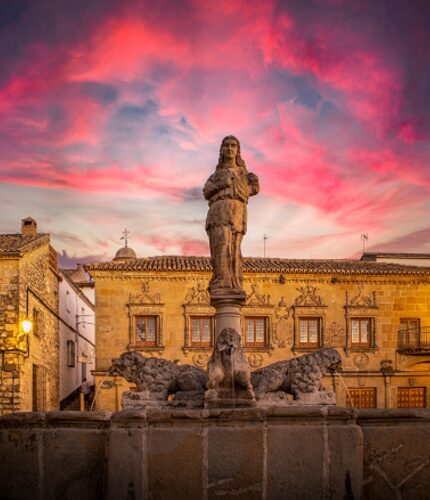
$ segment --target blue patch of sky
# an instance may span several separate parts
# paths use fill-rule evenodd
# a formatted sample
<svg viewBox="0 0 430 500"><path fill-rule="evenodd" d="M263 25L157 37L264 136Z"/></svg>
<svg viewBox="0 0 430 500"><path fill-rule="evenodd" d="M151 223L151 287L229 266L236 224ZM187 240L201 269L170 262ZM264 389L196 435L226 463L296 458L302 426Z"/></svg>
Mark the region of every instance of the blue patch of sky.
<svg viewBox="0 0 430 500"><path fill-rule="evenodd" d="M81 92L85 95L102 104L108 104L116 101L118 97L118 90L114 87L110 85L93 82L90 81L79 84Z"/></svg>
<svg viewBox="0 0 430 500"><path fill-rule="evenodd" d="M175 130L171 127L165 124L162 124L154 128L155 132L156 132L161 135L172 135L174 131Z"/></svg>
<svg viewBox="0 0 430 500"><path fill-rule="evenodd" d="M155 100L149 99L143 105L131 104L125 104L120 107L118 111L118 116L130 120L141 121L145 119L150 115L158 110L158 104Z"/></svg>
<svg viewBox="0 0 430 500"><path fill-rule="evenodd" d="M299 77L292 77L291 81L295 88L296 92L295 100L299 103L311 109L315 109L322 96L303 78Z"/></svg>

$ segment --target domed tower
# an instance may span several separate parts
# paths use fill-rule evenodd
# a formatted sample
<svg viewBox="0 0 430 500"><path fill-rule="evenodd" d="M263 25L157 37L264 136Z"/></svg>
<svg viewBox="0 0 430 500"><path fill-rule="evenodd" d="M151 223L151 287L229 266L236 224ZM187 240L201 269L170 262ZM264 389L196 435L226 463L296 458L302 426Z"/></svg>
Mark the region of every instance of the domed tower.
<svg viewBox="0 0 430 500"><path fill-rule="evenodd" d="M124 240L124 247L121 248L117 251L113 261L125 261L131 259L136 259L137 257L135 252L132 248L128 247L128 241L130 234L130 233L126 227L122 234L125 235L120 238Z"/></svg>

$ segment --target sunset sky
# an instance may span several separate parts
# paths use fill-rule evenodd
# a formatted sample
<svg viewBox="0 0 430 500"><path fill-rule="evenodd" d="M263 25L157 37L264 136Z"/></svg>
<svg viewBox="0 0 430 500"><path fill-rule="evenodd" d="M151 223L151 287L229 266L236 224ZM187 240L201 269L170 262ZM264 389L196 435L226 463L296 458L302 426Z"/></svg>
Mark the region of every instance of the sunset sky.
<svg viewBox="0 0 430 500"><path fill-rule="evenodd" d="M266 256L292 258L337 258L361 256L361 233L368 233L367 251L430 252L430 2L415 0L254 0L154 0L0 0L0 233L19 232L21 217L34 216L41 232L49 232L65 267L81 262L110 260L123 242L119 239L125 226L131 231L130 245L140 257L164 254L208 255L209 251L204 225L207 209L201 190L217 162L220 140L229 133L238 136L248 169L260 177L261 192L249 202L249 228L242 247L245 256L263 256L263 234L268 235Z"/></svg>

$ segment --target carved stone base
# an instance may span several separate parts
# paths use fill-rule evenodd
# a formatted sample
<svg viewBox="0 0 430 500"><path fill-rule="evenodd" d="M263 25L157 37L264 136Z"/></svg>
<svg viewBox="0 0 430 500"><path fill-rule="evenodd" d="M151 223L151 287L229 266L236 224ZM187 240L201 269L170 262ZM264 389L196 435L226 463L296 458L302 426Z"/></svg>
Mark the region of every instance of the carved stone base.
<svg viewBox="0 0 430 500"><path fill-rule="evenodd" d="M336 399L335 395L333 391L325 390L319 390L321 391L306 393L301 393L296 396L298 398L293 401L294 404L309 405L336 405Z"/></svg>
<svg viewBox="0 0 430 500"><path fill-rule="evenodd" d="M204 398L204 393L197 391L177 391L173 399L168 401L168 408L181 408L198 409L203 408Z"/></svg>
<svg viewBox="0 0 430 500"><path fill-rule="evenodd" d="M205 392L205 396L204 405L205 409L224 408L232 408L255 407L256 403L255 396L252 390L248 389L235 389L234 391L230 388L220 388L216 389L210 389Z"/></svg>
<svg viewBox="0 0 430 500"><path fill-rule="evenodd" d="M148 407L154 407L158 408L167 407L168 401L164 399L160 399L159 393L153 393L149 391L125 391L122 395L121 401L121 405L123 410L128 409L144 409Z"/></svg>
<svg viewBox="0 0 430 500"><path fill-rule="evenodd" d="M288 394L283 391L277 391L260 394L257 394L257 407L287 406L320 405L335 405L336 401L334 393L330 391L321 390L323 391L308 393L301 393L299 399L294 400L291 395Z"/></svg>
<svg viewBox="0 0 430 500"><path fill-rule="evenodd" d="M263 407L278 406L287 406L293 404L293 396L288 394L283 391L274 391L276 392L271 392L260 394L256 394L257 406Z"/></svg>

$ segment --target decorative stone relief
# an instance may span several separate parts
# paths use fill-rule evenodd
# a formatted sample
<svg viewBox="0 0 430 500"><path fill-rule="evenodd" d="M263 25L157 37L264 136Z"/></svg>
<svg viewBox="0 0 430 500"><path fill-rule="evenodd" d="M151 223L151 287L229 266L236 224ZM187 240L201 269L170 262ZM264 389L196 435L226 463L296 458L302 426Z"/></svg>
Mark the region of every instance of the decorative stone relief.
<svg viewBox="0 0 430 500"><path fill-rule="evenodd" d="M350 299L348 292L346 290L346 306L351 307L366 307L375 308L377 307L376 300L376 292L374 291L368 296L363 295L363 292L361 288L359 288L358 293Z"/></svg>
<svg viewBox="0 0 430 500"><path fill-rule="evenodd" d="M272 340L275 345L282 348L286 346L286 344L292 344L293 340L293 333L292 326L288 322L290 315L290 311L284 298L282 297L278 304L274 309L274 315L275 319L273 331L272 336Z"/></svg>
<svg viewBox="0 0 430 500"><path fill-rule="evenodd" d="M324 335L324 345L327 347L341 347L345 345L345 328L339 325L334 321L326 328Z"/></svg>
<svg viewBox="0 0 430 500"><path fill-rule="evenodd" d="M301 293L295 300L294 305L297 306L305 306L309 307L316 306L324 306L323 300L317 293L318 288L310 285L306 285L295 289Z"/></svg>
<svg viewBox="0 0 430 500"><path fill-rule="evenodd" d="M357 377L357 385L360 387L365 387L367 382L367 381L366 377L360 376L361 377Z"/></svg>
<svg viewBox="0 0 430 500"><path fill-rule="evenodd" d="M210 305L210 299L206 284L200 281L196 286L189 289L186 294L185 299L185 304L190 305L206 305L206 306Z"/></svg>
<svg viewBox="0 0 430 500"><path fill-rule="evenodd" d="M249 365L253 368L258 368L262 366L263 362L263 357L261 354L257 353L252 353L248 355L248 359Z"/></svg>
<svg viewBox="0 0 430 500"><path fill-rule="evenodd" d="M151 294L149 290L149 284L147 281L143 281L141 285L141 292L136 294L130 294L129 304L143 304L147 305L156 304L161 304L161 297L159 293Z"/></svg>
<svg viewBox="0 0 430 500"><path fill-rule="evenodd" d="M208 362L209 358L208 354L203 352L196 352L193 356L192 360L195 365L199 367L206 367Z"/></svg>
<svg viewBox="0 0 430 500"><path fill-rule="evenodd" d="M393 361L389 359L385 359L380 361L380 368L381 372L386 373L394 372Z"/></svg>
<svg viewBox="0 0 430 500"><path fill-rule="evenodd" d="M358 353L354 355L353 360L354 365L360 370L366 368L369 363L369 358L367 354L365 353Z"/></svg>
<svg viewBox="0 0 430 500"><path fill-rule="evenodd" d="M387 449L386 445L382 446L377 449L368 443L365 443L365 469L368 475L364 477L364 485L373 483L384 485L383 493L385 498L395 498L401 500L407 498L417 498L421 496L417 491L417 486L422 484L422 478L418 474L428 469L429 464L429 460L428 456L417 453L411 456L410 452L404 443L400 443L396 446ZM418 492L421 490L418 486Z"/></svg>
<svg viewBox="0 0 430 500"><path fill-rule="evenodd" d="M246 305L251 306L269 306L271 305L270 300L270 295L268 295L260 294L258 290L258 285L256 284L251 284L251 287L252 291L247 297Z"/></svg>
<svg viewBox="0 0 430 500"><path fill-rule="evenodd" d="M281 318L276 324L272 335L272 339L275 344L279 347L283 348L287 345L292 345L293 341L293 329L291 324L285 319Z"/></svg>

